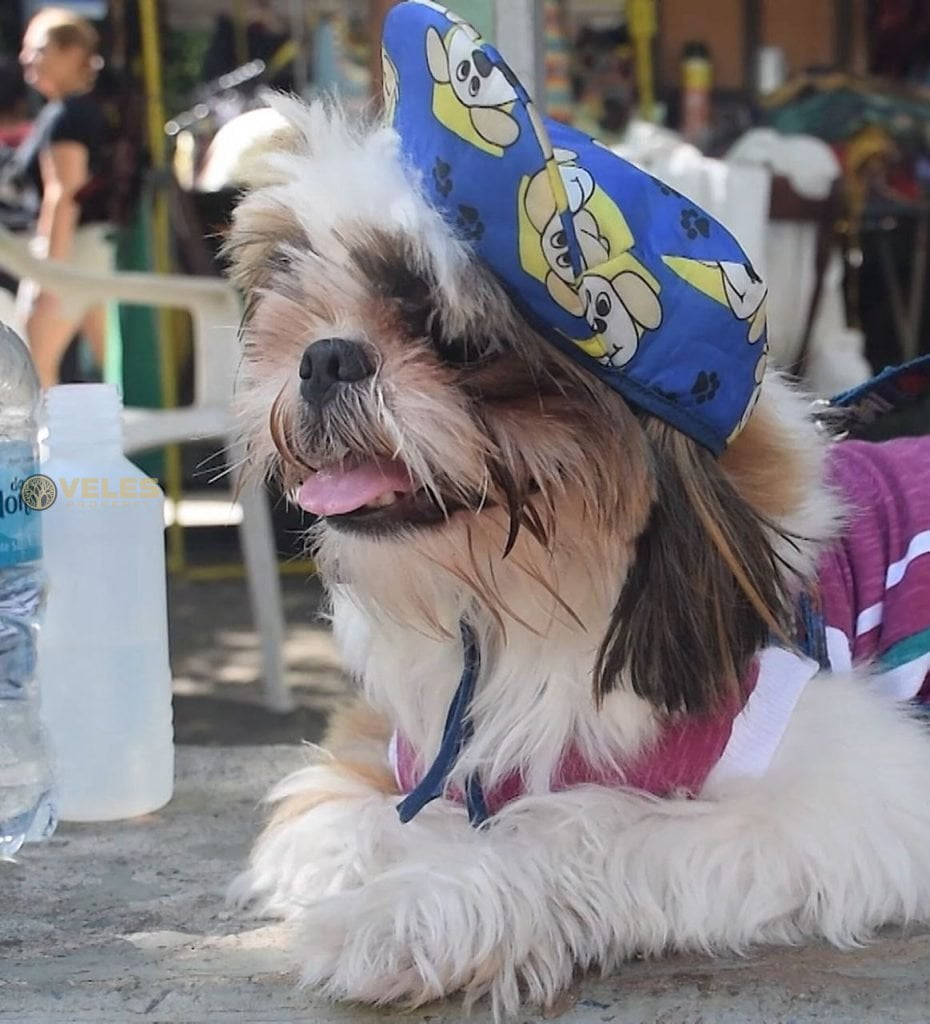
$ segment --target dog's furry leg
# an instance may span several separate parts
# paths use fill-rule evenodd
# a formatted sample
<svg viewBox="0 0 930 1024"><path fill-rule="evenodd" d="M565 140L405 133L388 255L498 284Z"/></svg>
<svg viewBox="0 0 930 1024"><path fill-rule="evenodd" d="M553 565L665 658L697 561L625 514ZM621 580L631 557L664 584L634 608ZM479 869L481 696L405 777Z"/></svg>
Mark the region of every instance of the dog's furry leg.
<svg viewBox="0 0 930 1024"><path fill-rule="evenodd" d="M759 942L791 942L819 934L838 944L855 943L886 922L930 918L930 811L924 793L930 773L930 744L923 727L868 691L864 680L823 677L809 685L771 771L761 779L741 781L699 800L663 800L592 787L514 801L483 831L470 830L460 807L434 803L409 825L398 824L393 799L381 793L346 790L339 800L317 804L285 822L266 840L260 859L289 883L287 909L295 919L303 980L332 996L378 1003L401 1001L420 1003L463 989L471 999L490 993L498 1013L517 1013L521 995L538 1004L552 1003L571 982L575 966L609 969L634 953L654 954L669 949L733 950ZM300 863L312 834L317 863Z"/></svg>
<svg viewBox="0 0 930 1024"><path fill-rule="evenodd" d="M377 843L380 829L365 830L362 823L367 815L400 800L387 754L391 731L383 718L363 700L357 700L333 714L323 746L313 751L310 765L286 778L267 797L275 806L273 816L252 851L249 867L232 885L229 898L241 903L251 903L260 913L288 915L309 900L359 884L365 879L352 870L357 857L369 864L379 860L371 843ZM365 851L356 849L363 842Z"/></svg>

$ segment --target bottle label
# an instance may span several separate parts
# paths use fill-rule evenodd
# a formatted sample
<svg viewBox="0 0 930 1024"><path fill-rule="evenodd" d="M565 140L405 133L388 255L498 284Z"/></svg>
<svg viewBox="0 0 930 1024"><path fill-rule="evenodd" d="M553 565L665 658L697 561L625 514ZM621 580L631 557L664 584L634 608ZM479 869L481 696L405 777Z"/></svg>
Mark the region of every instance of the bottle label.
<svg viewBox="0 0 930 1024"><path fill-rule="evenodd" d="M0 569L42 558L40 513L29 507L23 499L21 492L23 481L39 471L37 455L34 446L27 441L0 442Z"/></svg>

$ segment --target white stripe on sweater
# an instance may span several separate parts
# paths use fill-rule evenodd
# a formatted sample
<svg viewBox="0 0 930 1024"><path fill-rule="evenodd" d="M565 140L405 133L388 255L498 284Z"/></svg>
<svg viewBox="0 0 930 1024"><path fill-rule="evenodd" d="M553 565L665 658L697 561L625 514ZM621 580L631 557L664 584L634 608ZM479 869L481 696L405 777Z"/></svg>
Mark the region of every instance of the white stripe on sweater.
<svg viewBox="0 0 930 1024"><path fill-rule="evenodd" d="M890 590L902 582L910 565L918 558L930 553L930 529L916 534L911 540L904 556L888 567L885 580L885 591ZM860 612L856 622L856 636L860 637L881 624L883 615L883 602L879 601Z"/></svg>
<svg viewBox="0 0 930 1024"><path fill-rule="evenodd" d="M911 661L901 664L890 670L873 675L872 680L877 690L885 696L898 701L910 701L917 697L923 686L930 664L930 653L925 653Z"/></svg>
<svg viewBox="0 0 930 1024"><path fill-rule="evenodd" d="M825 630L827 653L832 672L839 672L851 670L852 665L852 654L849 639L843 631L835 627L827 626Z"/></svg>
<svg viewBox="0 0 930 1024"><path fill-rule="evenodd" d="M785 732L794 709L807 684L820 671L817 662L783 648L769 647L759 654L759 670L756 685L745 706L734 720L730 738L720 759L709 774L706 785L712 785L740 777L759 777L767 771Z"/></svg>

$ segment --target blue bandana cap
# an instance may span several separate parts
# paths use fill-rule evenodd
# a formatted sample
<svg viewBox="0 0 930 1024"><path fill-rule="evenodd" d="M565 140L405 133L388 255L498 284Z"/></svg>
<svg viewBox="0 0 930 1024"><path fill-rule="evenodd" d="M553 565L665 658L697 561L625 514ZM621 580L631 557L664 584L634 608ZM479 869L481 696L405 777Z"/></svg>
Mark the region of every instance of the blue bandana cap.
<svg viewBox="0 0 930 1024"><path fill-rule="evenodd" d="M718 455L743 428L757 400L766 363L766 287L739 244L717 221L675 190L633 166L590 137L566 125L541 117L516 75L475 29L432 0L407 0L393 8L386 18L383 45L385 111L400 137L406 161L420 179L427 198L498 279L526 320L545 338L637 406L657 416Z"/></svg>

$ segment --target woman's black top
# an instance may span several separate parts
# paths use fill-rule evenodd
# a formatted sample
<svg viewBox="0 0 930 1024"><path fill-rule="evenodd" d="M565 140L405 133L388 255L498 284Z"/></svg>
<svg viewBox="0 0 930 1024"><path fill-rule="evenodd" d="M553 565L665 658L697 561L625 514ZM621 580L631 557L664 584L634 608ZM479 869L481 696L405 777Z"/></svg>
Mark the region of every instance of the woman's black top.
<svg viewBox="0 0 930 1024"><path fill-rule="evenodd" d="M32 186L40 200L43 192L40 158L40 152L57 143L72 142L83 144L88 154L89 183L76 196L81 208L79 225L103 222L107 220L105 190L96 188L95 181L101 179L107 138L107 122L102 109L91 96L84 94L71 96L47 103L36 118L31 132L17 150L13 158L21 181Z"/></svg>

